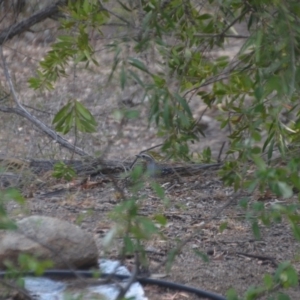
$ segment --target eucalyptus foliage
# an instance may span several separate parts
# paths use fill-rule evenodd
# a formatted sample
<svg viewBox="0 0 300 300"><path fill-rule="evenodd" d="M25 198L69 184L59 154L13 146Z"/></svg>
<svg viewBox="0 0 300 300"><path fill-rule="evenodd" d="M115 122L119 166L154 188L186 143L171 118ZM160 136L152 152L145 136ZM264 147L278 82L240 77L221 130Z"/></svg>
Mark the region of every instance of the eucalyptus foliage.
<svg viewBox="0 0 300 300"><path fill-rule="evenodd" d="M71 63L98 64L93 48L89 42L89 33L92 28L101 31L103 25L117 20L130 32L127 36L115 40L107 45L107 52L115 50L115 58L110 77L119 76L121 89L134 81L144 90L144 96L150 100L149 122L156 123L160 136L167 136L163 149L177 156L186 156L188 152L188 142L198 140L202 133L199 123L193 117L189 102L190 97L197 95L209 107L218 107L222 112L220 116L221 127L229 126L231 131L229 136L231 143L229 154L235 154L243 161L265 154L268 162L272 157L274 151L278 149L284 158L290 153L289 146L298 142L298 121L299 50L299 19L300 9L297 1L204 1L199 3L191 1L112 1L80 0L69 2L68 6L63 8L65 18L61 20L61 29L68 33L60 36L41 63L36 77L28 79L32 88L53 88L53 83L63 76L67 76L66 67ZM210 51L221 49L236 38L243 39L243 44L238 54L232 59L226 56L214 57L209 56ZM70 123L66 116L74 112L66 108L56 116L55 121L65 134L71 126L61 127L65 123ZM151 49L155 50L157 68L151 68L141 54L148 54ZM126 50L123 46L124 42L134 45L135 57L125 55ZM245 24L248 30L247 34L241 35L236 32L235 26L240 23ZM118 4L117 14L105 8L114 3ZM88 125L86 131L92 131Z"/></svg>
<svg viewBox="0 0 300 300"><path fill-rule="evenodd" d="M101 31L103 25L112 22L119 22L121 28L127 28L128 35L113 39L107 46L107 52L115 51L109 79L118 78L121 90L134 82L139 85L150 104L149 123L156 123L158 136L165 137L163 148L170 156L188 159L190 142L200 140L203 134L199 121L194 119L190 99L195 96L210 109L219 108L220 128L227 128L230 145L221 175L225 183L237 189L246 188L251 192L257 189L262 193L269 190L277 196L290 197L294 191L300 189L299 171L300 117L299 109L300 59L300 6L298 0L277 1L261 0L246 1L242 0L208 1L173 0L142 0L120 1L77 0L68 2L68 6L61 9L65 16L61 21L61 27L64 31L41 63L36 77L28 80L32 88L53 88L53 84L63 76L67 76L66 67L71 63L100 65L88 37L91 29ZM278 205L273 207L271 211L266 211L263 205L254 204L248 217L255 220L252 224L254 234L259 237L258 219L268 226L285 218L289 221L296 238L300 239L298 207ZM66 133L74 126L85 132L93 132L96 124L92 114L78 102L70 102L57 113L54 120L57 130ZM242 41L240 50L234 57L210 55L211 51L216 52L237 39ZM266 276L266 287L263 291L274 288L283 279L278 274L273 278ZM129 221L130 228L150 228L148 234L156 230L140 218L138 227L132 227ZM130 201L127 208L134 215L137 209L135 201ZM146 58L154 52L156 67L149 65ZM123 44L131 44L133 51L129 57ZM295 272L290 271L286 282L292 281L294 286ZM248 299L254 299L260 292L248 291ZM131 252L136 249L127 235L126 240ZM247 29L240 35L237 28L239 24ZM145 235L144 230L134 232L136 237ZM248 200L240 202L242 207L248 208ZM291 266L285 266L281 271L291 270ZM250 163L254 172L248 172Z"/></svg>

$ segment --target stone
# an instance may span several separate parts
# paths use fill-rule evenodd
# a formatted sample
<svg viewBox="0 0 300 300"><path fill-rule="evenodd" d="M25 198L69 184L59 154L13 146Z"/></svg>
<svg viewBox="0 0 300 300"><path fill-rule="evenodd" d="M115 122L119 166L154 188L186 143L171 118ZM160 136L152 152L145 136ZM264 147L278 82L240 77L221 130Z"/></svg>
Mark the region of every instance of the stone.
<svg viewBox="0 0 300 300"><path fill-rule="evenodd" d="M18 257L20 253L29 254L38 259L44 260L49 259L53 261L53 269L64 269L68 268L81 269L86 269L98 265L98 252L95 241L91 235L75 225L56 218L41 216L31 216L17 222L18 230L15 231L7 230L0 232L0 269L5 269L5 261L10 260L16 267L18 264Z"/></svg>

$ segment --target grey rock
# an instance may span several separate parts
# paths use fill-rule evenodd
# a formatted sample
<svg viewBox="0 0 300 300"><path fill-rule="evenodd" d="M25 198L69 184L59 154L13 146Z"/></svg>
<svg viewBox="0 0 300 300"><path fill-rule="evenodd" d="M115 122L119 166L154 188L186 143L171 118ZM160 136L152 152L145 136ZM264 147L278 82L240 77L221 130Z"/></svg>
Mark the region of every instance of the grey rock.
<svg viewBox="0 0 300 300"><path fill-rule="evenodd" d="M0 232L0 269L6 268L4 262L8 260L17 266L18 262L18 257L20 253L30 254L37 258L42 260L49 259L53 261L53 269L75 268L76 269L97 266L98 252L94 239L91 235L75 225L55 218L42 216L31 216L17 222L18 230L14 231L4 231Z"/></svg>

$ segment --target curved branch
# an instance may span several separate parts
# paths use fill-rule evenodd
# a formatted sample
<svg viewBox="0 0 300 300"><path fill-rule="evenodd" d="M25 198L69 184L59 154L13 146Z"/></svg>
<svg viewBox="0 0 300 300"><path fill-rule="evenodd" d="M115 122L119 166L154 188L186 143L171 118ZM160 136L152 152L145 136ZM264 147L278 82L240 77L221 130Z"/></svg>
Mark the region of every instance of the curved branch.
<svg viewBox="0 0 300 300"><path fill-rule="evenodd" d="M65 5L67 1L60 0L56 2L56 3L46 7L46 8L39 11L28 18L3 30L0 34L0 45L1 45L8 40L13 38L15 36L24 32L34 25L54 15L59 12L59 7Z"/></svg>
<svg viewBox="0 0 300 300"><path fill-rule="evenodd" d="M36 126L43 132L62 146L72 151L81 156L90 156L89 154L85 152L81 149L73 145L42 122L34 116L30 114L27 110L23 110L19 108L13 108L0 106L0 111L8 113L14 113L25 118L35 125Z"/></svg>
<svg viewBox="0 0 300 300"><path fill-rule="evenodd" d="M81 149L70 143L65 139L33 115L29 113L19 100L9 73L8 69L3 52L2 46L0 44L0 53L2 61L3 61L4 73L12 95L14 101L17 107L11 108L6 107L1 107L0 111L1 110L5 112L13 112L19 115L24 117L39 128L42 131L51 138L64 147L70 150L79 155L84 156L90 156Z"/></svg>

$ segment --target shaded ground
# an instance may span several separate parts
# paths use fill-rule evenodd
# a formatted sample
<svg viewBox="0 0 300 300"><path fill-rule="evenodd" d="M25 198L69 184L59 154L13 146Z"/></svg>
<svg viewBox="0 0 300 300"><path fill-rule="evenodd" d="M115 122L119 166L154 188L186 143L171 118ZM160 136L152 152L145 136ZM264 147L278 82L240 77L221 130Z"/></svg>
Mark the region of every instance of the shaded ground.
<svg viewBox="0 0 300 300"><path fill-rule="evenodd" d="M234 196L232 190L223 186L217 175L217 171L207 171L201 175L193 177L167 192L168 203L163 203L149 187L141 191L140 214L150 217L162 212L168 221L167 226L161 229L163 236L146 243L150 262L150 269L157 267L164 259L168 251L180 241L193 234L193 238L183 249L174 262L171 271L167 274L165 269L160 269L155 273L164 279L208 290L224 295L229 288L233 287L240 293L244 292L249 286L261 284L264 273L273 274L275 269L274 262L278 263L287 260L292 261L299 272L300 266L298 261L299 247L286 223L278 224L268 228L262 227L261 240L255 240L252 234L250 223L244 220L245 212L236 205L242 196L237 197L218 217L199 230L202 222L208 220ZM4 50L10 69L16 78L21 101L33 108L28 110L50 125L54 114L69 98L76 97L93 110L99 124L97 133L90 135L81 135L76 143L86 151L92 154L103 153L109 143L113 142L109 150L108 158L133 160L134 155L145 149L160 143L155 134L155 129L147 126L147 102L136 107L140 112L140 118L128 121L119 132L120 124L111 114L120 105L120 101L128 94L119 90L117 79L108 85L107 80L113 55L108 54L104 57L100 52L98 57L102 65L101 70L92 67L88 70L79 70L75 77L71 76L58 82L54 92L34 92L28 88L26 80L33 75L37 62L49 48L42 36L39 41L28 35L11 41ZM16 219L35 214L57 217L79 225L93 234L99 247L99 256L105 255L100 241L114 224L108 214L120 201L112 183L105 183L93 189L69 193L47 198L40 198L37 194L26 200L26 211L13 204L8 206L10 216ZM70 158L70 154L48 139L27 122L17 117L1 113L0 139L1 143L1 155L25 157L56 158ZM196 153L209 145L212 149L215 158L226 135L219 130L214 111L205 113L206 137L192 147ZM188 294L147 286L145 290L149 299L198 299ZM195 117L199 117L203 111L205 106L200 99L194 98L191 103ZM107 255L115 258L121 245L117 240ZM203 262L201 258L195 254L195 249L209 256L209 263ZM289 291L292 299L300 299L300 290ZM263 200L267 208L278 200L274 198ZM229 54L235 55L237 46L227 48ZM220 233L219 226L225 222L229 223L226 229ZM247 254L273 258L271 260L246 256ZM102 41L94 41L97 50L101 49ZM297 195L285 202L297 202ZM71 133L68 137L70 142L76 142ZM128 92L135 102L139 102L132 93ZM251 195L251 201L256 201L258 197ZM129 259L125 262L130 266L133 260ZM1 83L6 82L1 72ZM133 86L134 94L140 94ZM70 68L71 75L74 70Z"/></svg>
<svg viewBox="0 0 300 300"><path fill-rule="evenodd" d="M250 285L260 285L265 273L273 274L276 268L276 264L287 260L292 261L295 267L300 271L300 264L296 261L299 254L299 246L293 237L287 224L278 224L268 228L262 227L261 240L256 240L253 236L250 224L244 220L245 212L236 206L237 201L241 199L242 195L234 199L230 205L214 220L206 224L204 228L200 230L201 223L210 219L233 196L230 189L224 188L214 172L206 172L205 174L192 178L169 191L167 195L168 203L165 203L153 193L151 189L146 187L140 194L140 215L151 217L161 212L168 220L166 227L161 229L164 238L158 237L145 244L150 262L150 270L155 269L165 258L167 253L176 246L178 241L184 240L192 234L193 238L182 250L176 259L169 273L163 268L158 269L153 276L215 292L224 295L229 288L233 287L242 294ZM93 234L99 247L99 256L104 257L104 250L101 243L102 239L114 223L108 215L119 202L115 188L110 183L94 189L47 198L37 196L26 201L27 213L20 212L18 207L10 207L10 215L18 219L26 215L35 214L57 217L79 225ZM146 295L151 299L199 299L194 296L149 286L146 289ZM115 241L108 253L108 257L116 258L121 245L120 241ZM209 263L204 262L195 252L195 250L208 255ZM277 201L276 199L265 199L264 203L266 208ZM289 292L292 299L298 299L299 290ZM220 233L220 225L225 222L229 223L224 231ZM128 268L132 267L133 259L128 258L126 262ZM297 196L287 202L297 202ZM255 201L255 197L250 197L251 201Z"/></svg>

